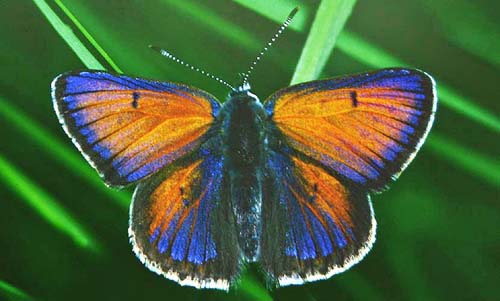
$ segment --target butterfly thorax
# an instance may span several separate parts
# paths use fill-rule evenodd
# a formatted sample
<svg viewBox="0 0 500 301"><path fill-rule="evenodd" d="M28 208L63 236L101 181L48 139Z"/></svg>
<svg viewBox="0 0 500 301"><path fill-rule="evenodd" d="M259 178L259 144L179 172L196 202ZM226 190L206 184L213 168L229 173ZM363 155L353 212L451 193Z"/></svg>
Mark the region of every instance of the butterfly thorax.
<svg viewBox="0 0 500 301"><path fill-rule="evenodd" d="M258 98L248 90L242 90L231 93L220 114L223 129L225 165L230 184L231 201L239 236L239 244L245 258L249 261L257 260L259 253L259 245L261 229L261 209L262 197L261 193L262 179L261 172L264 160L265 148L264 120L266 113Z"/></svg>

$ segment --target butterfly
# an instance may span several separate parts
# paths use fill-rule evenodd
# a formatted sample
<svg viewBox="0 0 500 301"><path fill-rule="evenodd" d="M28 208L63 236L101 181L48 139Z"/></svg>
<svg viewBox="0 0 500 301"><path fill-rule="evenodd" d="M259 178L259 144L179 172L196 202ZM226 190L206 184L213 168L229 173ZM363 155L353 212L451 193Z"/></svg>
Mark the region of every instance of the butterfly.
<svg viewBox="0 0 500 301"><path fill-rule="evenodd" d="M52 82L52 96L55 110L65 131L90 164L95 168L109 187L137 185L130 208L129 236L135 255L151 270L182 285L228 290L246 263L259 262L266 276L279 287L324 279L350 268L367 254L375 241L376 223L369 194L381 191L405 169L424 141L432 125L437 102L435 84L431 76L416 69L390 68L348 76L308 82L281 89L262 102L252 92L247 82L232 90L223 104L206 91L182 84L149 80L93 70L64 73Z"/></svg>

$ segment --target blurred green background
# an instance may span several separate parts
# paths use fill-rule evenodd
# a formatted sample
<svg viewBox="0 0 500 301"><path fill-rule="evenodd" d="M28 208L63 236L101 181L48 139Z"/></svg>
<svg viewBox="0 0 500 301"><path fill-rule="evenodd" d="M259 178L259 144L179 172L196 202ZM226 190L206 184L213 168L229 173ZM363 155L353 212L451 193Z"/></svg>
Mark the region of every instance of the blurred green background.
<svg viewBox="0 0 500 301"><path fill-rule="evenodd" d="M498 300L500 277L500 161L499 157L500 9L496 1L478 0L355 1L259 0L216 1L172 0L127 1L25 0L21 1L5 0L0 3L0 134L0 300L367 300ZM440 102L434 126L420 153L389 191L373 197L378 224L377 242L367 257L352 269L325 281L268 291L259 269L253 266L244 274L241 282L228 293L182 287L147 270L133 255L127 237L128 207L132 190L118 191L107 189L63 132L54 113L50 96L50 81L61 72L87 68L103 68L141 77L189 83L224 99L228 91L225 87L166 59L146 47L150 44L161 46L189 62L234 83L294 6L301 8L289 31L284 34L255 71L251 81L255 93L264 99L275 90L287 86L294 75L294 81L346 74L384 67L413 66L435 75ZM305 69L295 70L299 58ZM318 54L324 61L314 61Z"/></svg>

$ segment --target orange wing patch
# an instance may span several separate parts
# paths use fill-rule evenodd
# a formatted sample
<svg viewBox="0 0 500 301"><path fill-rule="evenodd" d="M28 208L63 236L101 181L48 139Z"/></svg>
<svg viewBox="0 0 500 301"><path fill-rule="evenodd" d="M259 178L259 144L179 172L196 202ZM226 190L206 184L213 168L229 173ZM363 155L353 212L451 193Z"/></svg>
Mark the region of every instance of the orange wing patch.
<svg viewBox="0 0 500 301"><path fill-rule="evenodd" d="M328 223L324 216L332 217L334 221L344 221L338 225L346 237L349 237L348 227L352 228L354 225L350 215L351 207L349 203L349 191L340 182L320 168L311 164L308 164L292 156L292 161L297 168L297 172L301 175L305 183L303 184L308 196L312 197L312 200L304 200L304 198L298 198L302 205L307 207L322 224L327 229Z"/></svg>
<svg viewBox="0 0 500 301"><path fill-rule="evenodd" d="M200 171L198 167L202 160L200 160L176 171L166 180L155 188L150 197L151 206L148 213L150 223L149 230L150 236L153 236L154 232L159 229L162 234L167 227L178 214L182 213L181 220L185 219L188 211L197 208L200 198L191 203L189 201L192 195L192 183L196 181L200 175Z"/></svg>

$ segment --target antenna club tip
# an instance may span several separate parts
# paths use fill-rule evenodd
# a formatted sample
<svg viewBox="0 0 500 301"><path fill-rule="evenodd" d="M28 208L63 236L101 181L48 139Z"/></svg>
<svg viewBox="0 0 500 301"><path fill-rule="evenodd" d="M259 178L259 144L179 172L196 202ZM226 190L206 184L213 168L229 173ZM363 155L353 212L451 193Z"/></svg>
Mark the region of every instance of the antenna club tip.
<svg viewBox="0 0 500 301"><path fill-rule="evenodd" d="M290 13L288 17L288 19L292 19L296 14L299 10L299 7L298 6L294 8Z"/></svg>
<svg viewBox="0 0 500 301"><path fill-rule="evenodd" d="M156 51L161 51L161 48L157 46L150 44L149 43L148 48L149 48Z"/></svg>

